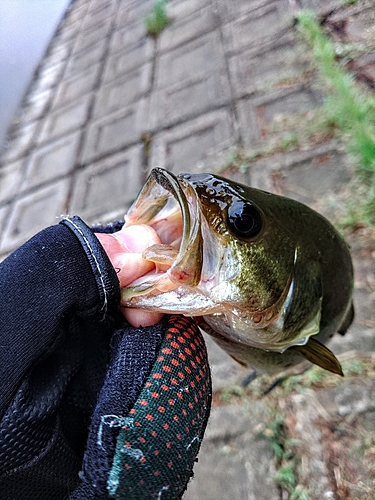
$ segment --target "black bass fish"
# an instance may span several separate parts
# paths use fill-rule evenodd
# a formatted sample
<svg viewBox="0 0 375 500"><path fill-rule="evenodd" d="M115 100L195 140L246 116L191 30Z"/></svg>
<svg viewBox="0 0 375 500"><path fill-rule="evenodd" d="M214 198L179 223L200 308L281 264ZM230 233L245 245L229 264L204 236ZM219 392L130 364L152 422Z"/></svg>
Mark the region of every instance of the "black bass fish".
<svg viewBox="0 0 375 500"><path fill-rule="evenodd" d="M343 375L340 364L334 355L325 345L336 332L344 334L353 319L352 292L353 286L353 268L347 244L331 224L322 216L299 202L252 188L212 174L182 174L177 176L159 167L152 171L138 197L125 216L126 225L148 224L157 232L162 243L144 250L143 257L155 263L156 271L146 275L122 290L122 305L167 313L177 313L196 317L199 326L213 337L236 360L261 372L274 373L301 362L304 358L328 370Z"/></svg>

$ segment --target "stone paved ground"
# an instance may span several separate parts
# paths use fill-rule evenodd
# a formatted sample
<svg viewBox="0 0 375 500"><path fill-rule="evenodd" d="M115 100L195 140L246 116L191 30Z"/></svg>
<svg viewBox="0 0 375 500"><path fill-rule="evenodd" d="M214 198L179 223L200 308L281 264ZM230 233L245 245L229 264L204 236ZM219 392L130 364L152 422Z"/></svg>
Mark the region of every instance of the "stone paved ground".
<svg viewBox="0 0 375 500"><path fill-rule="evenodd" d="M172 22L156 40L146 36L142 20L152 5L152 0L74 0L53 38L13 122L0 161L0 254L3 258L41 228L57 222L61 214L80 214L89 224L121 218L153 166L162 166L175 172L223 171L229 176L258 187L297 198L330 216L333 202L353 175L352 162L338 141L324 137L294 149L287 146L293 142L288 126L303 124L322 102L320 83L311 77L305 46L297 38L293 18L300 7L314 8L331 23L332 34L348 43L362 43L364 34L373 31L373 2L363 0L344 9L340 0L230 0L171 0L167 6ZM185 500L241 499L374 499L374 467L375 373L374 364L375 338L374 296L375 243L359 231L351 239L356 269L356 292L357 320L348 334L333 343L334 351L347 358L346 379L338 382L313 371L261 397L270 380L258 381L244 388L246 374L208 339L210 357L214 379L214 407L194 479L185 495ZM352 68L358 79L372 87L375 63L372 52L352 61ZM247 169L238 170L242 151L261 150L269 152L258 156Z"/></svg>

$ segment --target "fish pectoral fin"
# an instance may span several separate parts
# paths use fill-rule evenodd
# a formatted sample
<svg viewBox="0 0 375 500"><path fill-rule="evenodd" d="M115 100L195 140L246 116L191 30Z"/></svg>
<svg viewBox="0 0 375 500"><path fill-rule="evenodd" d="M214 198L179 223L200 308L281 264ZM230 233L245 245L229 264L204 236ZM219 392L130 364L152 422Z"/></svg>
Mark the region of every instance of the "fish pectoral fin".
<svg viewBox="0 0 375 500"><path fill-rule="evenodd" d="M297 346L293 346L289 348L297 353L312 363L331 372L339 375L344 376L341 365L334 354L324 345L314 338L310 338L306 345Z"/></svg>

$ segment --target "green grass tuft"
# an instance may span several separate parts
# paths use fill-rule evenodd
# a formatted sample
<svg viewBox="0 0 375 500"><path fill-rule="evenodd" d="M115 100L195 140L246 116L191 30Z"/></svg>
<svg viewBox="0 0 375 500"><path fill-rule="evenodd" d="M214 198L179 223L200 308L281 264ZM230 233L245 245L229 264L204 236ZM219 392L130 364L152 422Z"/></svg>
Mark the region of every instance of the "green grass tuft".
<svg viewBox="0 0 375 500"><path fill-rule="evenodd" d="M145 22L144 20L146 30L149 35L155 38L170 24L171 20L168 16L166 10L166 1L162 0L156 0L152 10L145 18Z"/></svg>
<svg viewBox="0 0 375 500"><path fill-rule="evenodd" d="M373 224L375 223L375 103L374 97L367 94L355 83L351 75L337 62L334 44L324 33L314 13L307 11L302 11L299 16L299 30L311 48L315 65L328 90L328 95L323 108L329 122L342 131L350 149L356 158L357 170L360 180L368 188L368 193L362 201L360 211L365 218Z"/></svg>
<svg viewBox="0 0 375 500"><path fill-rule="evenodd" d="M275 455L276 474L275 479L278 486L287 492L289 500L310 500L310 497L305 487L299 484L299 469L300 459L299 448L302 443L298 440L289 438L283 415L276 413L270 420L263 431L263 436L266 437Z"/></svg>

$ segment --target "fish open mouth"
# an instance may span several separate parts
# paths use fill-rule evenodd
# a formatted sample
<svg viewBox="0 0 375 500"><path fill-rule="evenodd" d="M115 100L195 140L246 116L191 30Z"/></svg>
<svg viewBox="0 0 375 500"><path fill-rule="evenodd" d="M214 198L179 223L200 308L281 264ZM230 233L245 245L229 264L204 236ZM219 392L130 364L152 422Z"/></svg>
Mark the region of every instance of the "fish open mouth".
<svg viewBox="0 0 375 500"><path fill-rule="evenodd" d="M146 249L143 253L143 258L155 263L155 271L136 280L122 290L122 303L127 306L134 307L142 307L152 310L160 310L166 312L179 312L187 314L193 314L194 305L189 306L186 291L194 288L197 295L196 287L201 281L203 262L202 216L197 197L193 188L187 183L183 181L183 176L177 176L160 168L155 168L125 217L125 227L138 224L147 224L155 230L162 242ZM164 298L160 300L160 294L175 291L174 295L167 304ZM179 290L182 286L184 290L184 305L179 298ZM207 304L203 307L213 310L213 303ZM207 297L204 301L210 301Z"/></svg>

